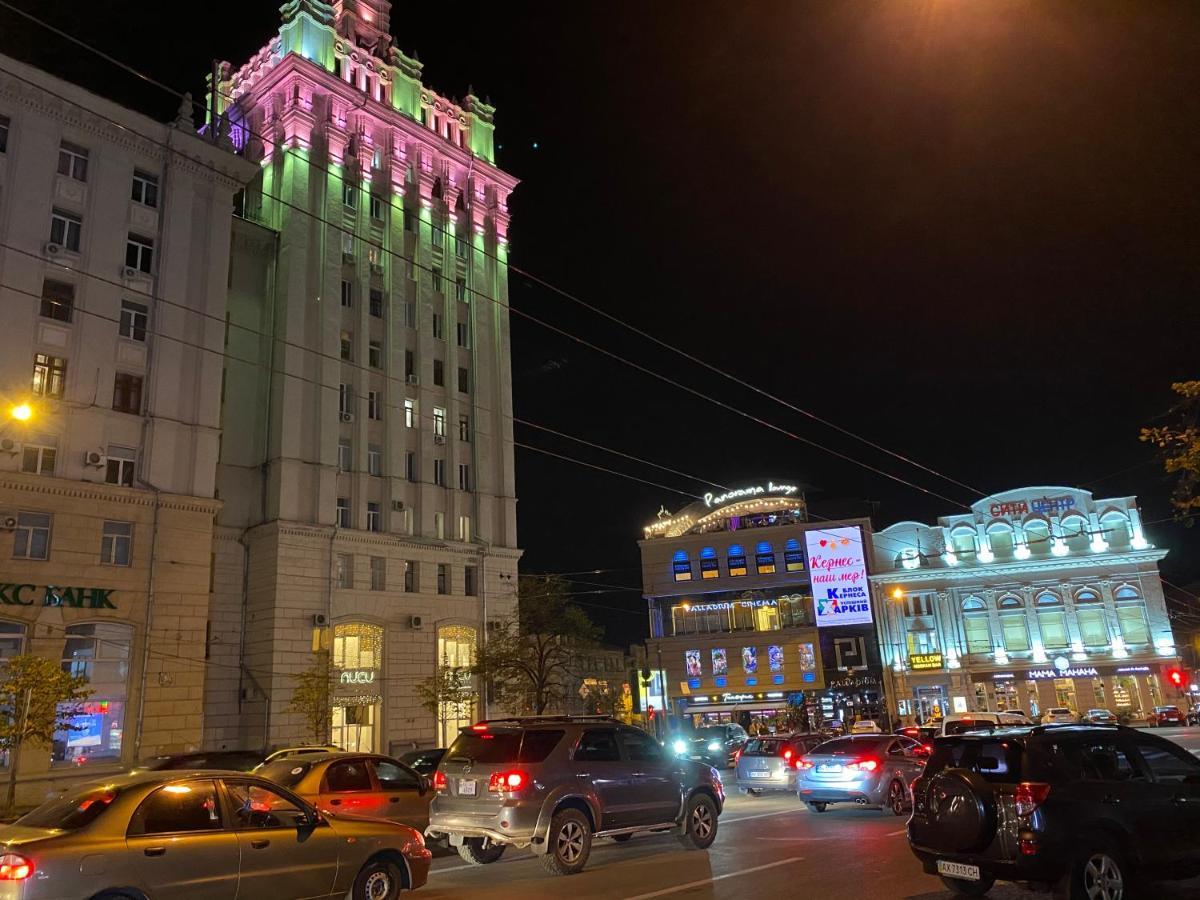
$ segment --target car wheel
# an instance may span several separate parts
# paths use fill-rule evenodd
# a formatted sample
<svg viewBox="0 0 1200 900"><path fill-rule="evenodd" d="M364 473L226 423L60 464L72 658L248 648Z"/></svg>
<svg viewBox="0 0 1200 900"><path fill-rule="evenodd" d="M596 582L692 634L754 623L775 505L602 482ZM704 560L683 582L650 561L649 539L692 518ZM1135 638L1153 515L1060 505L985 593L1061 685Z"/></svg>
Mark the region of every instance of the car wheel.
<svg viewBox="0 0 1200 900"><path fill-rule="evenodd" d="M968 881L942 876L941 879L945 887L953 894L964 896L973 896L977 897L986 895L994 885L994 879L982 879L976 882Z"/></svg>
<svg viewBox="0 0 1200 900"><path fill-rule="evenodd" d="M716 837L718 813L715 804L711 798L705 794L695 794L688 804L683 825L683 830L679 837L680 842L685 848L702 850L710 847Z"/></svg>
<svg viewBox="0 0 1200 900"><path fill-rule="evenodd" d="M402 887L401 878L395 866L383 860L377 860L364 865L355 880L351 895L354 900L394 900L398 897Z"/></svg>
<svg viewBox="0 0 1200 900"><path fill-rule="evenodd" d="M806 804L811 811L818 813L822 813L826 811L828 804L825 802L807 802Z"/></svg>
<svg viewBox="0 0 1200 900"><path fill-rule="evenodd" d="M555 814L550 825L547 851L541 858L543 867L553 875L574 875L583 869L589 856L592 839L592 831L587 817L578 809L566 808Z"/></svg>
<svg viewBox="0 0 1200 900"><path fill-rule="evenodd" d="M906 801L904 788L900 781L894 779L889 786L888 795L888 807L895 816L903 816L906 812Z"/></svg>
<svg viewBox="0 0 1200 900"><path fill-rule="evenodd" d="M614 835L612 838L615 842L622 843L629 841L634 836L627 833L625 834Z"/></svg>
<svg viewBox="0 0 1200 900"><path fill-rule="evenodd" d="M460 856L463 860L473 865L483 865L495 862L502 856L507 845L495 843L482 838L464 838L462 844L457 848Z"/></svg>
<svg viewBox="0 0 1200 900"><path fill-rule="evenodd" d="M1056 897L1066 900L1128 900L1133 880L1124 854L1114 845L1102 840L1088 844L1084 850L1074 856L1068 873L1057 887Z"/></svg>

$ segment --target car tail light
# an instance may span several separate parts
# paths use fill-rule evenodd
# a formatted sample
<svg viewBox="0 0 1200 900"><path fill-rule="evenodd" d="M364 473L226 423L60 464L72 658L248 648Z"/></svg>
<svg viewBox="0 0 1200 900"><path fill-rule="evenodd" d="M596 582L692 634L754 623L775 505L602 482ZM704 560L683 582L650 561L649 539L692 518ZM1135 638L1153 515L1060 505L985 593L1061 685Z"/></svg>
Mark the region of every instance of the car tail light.
<svg viewBox="0 0 1200 900"><path fill-rule="evenodd" d="M1015 802L1015 809L1018 816L1025 817L1031 816L1046 799L1050 791L1050 785L1045 783L1038 783L1022 782L1017 787L1014 798Z"/></svg>
<svg viewBox="0 0 1200 900"><path fill-rule="evenodd" d="M505 772L493 772L490 777L488 787L489 792L497 792L518 791L523 789L529 784L529 778L524 772L513 770Z"/></svg>
<svg viewBox="0 0 1200 900"><path fill-rule="evenodd" d="M1037 854L1039 848L1036 840L1023 838L1019 840L1019 850L1022 855L1031 856Z"/></svg>
<svg viewBox="0 0 1200 900"><path fill-rule="evenodd" d="M813 762L803 757L801 757L795 760L794 764L797 769L806 770L812 769L814 766Z"/></svg>
<svg viewBox="0 0 1200 900"><path fill-rule="evenodd" d="M445 773L439 770L435 772L433 779L434 790L440 792L448 790L448 781Z"/></svg>
<svg viewBox="0 0 1200 900"><path fill-rule="evenodd" d="M30 877L34 871L33 861L17 854L2 854L0 858L0 881L22 881Z"/></svg>
<svg viewBox="0 0 1200 900"><path fill-rule="evenodd" d="M786 763L790 764L793 758L793 750L789 748L784 750L782 756Z"/></svg>
<svg viewBox="0 0 1200 900"><path fill-rule="evenodd" d="M485 723L478 723L470 726L471 730L477 732L482 732L488 730L488 725Z"/></svg>
<svg viewBox="0 0 1200 900"><path fill-rule="evenodd" d="M866 758L845 765L847 769L854 771L873 772L877 770L880 764L878 759Z"/></svg>
<svg viewBox="0 0 1200 900"><path fill-rule="evenodd" d="M735 750L733 757L735 764L739 761L742 754L742 749L737 749L739 750Z"/></svg>

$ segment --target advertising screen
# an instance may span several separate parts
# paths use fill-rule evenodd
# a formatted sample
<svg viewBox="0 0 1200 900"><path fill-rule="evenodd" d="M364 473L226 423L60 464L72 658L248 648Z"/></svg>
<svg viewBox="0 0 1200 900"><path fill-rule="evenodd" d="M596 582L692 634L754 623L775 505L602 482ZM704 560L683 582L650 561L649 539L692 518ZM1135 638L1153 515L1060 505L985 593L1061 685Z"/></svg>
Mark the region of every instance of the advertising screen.
<svg viewBox="0 0 1200 900"><path fill-rule="evenodd" d="M770 645L768 649L769 666L772 673L778 673L783 671L784 659L783 647L776 645Z"/></svg>
<svg viewBox="0 0 1200 900"><path fill-rule="evenodd" d="M861 530L857 527L808 530L805 534L817 627L872 623L872 617Z"/></svg>
<svg viewBox="0 0 1200 900"><path fill-rule="evenodd" d="M686 673L689 678L696 678L702 676L701 655L699 649L695 649L685 651L685 657Z"/></svg>
<svg viewBox="0 0 1200 900"><path fill-rule="evenodd" d="M757 651L756 647L742 647L742 664L745 674L752 675L757 673Z"/></svg>
<svg viewBox="0 0 1200 900"><path fill-rule="evenodd" d="M723 676L728 674L728 668L726 650L723 648L715 648L711 650L712 668L712 672L714 676Z"/></svg>

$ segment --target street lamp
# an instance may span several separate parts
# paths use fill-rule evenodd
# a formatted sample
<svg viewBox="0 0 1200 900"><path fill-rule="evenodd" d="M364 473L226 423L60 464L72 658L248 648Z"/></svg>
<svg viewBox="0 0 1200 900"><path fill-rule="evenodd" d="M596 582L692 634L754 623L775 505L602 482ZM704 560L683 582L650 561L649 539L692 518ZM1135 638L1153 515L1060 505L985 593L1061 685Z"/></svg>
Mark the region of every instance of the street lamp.
<svg viewBox="0 0 1200 900"><path fill-rule="evenodd" d="M10 414L13 419L23 422L29 421L33 415L32 407L27 403L21 403L11 407Z"/></svg>
<svg viewBox="0 0 1200 900"><path fill-rule="evenodd" d="M898 586L891 591L891 595L892 599L897 600L903 599L904 594L903 589Z"/></svg>

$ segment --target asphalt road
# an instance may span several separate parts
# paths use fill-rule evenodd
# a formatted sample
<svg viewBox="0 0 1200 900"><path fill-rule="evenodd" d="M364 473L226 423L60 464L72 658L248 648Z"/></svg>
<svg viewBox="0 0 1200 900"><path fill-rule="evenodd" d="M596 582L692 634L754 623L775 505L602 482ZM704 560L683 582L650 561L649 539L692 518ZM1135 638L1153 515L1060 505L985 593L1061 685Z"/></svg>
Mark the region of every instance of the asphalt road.
<svg viewBox="0 0 1200 900"><path fill-rule="evenodd" d="M873 810L835 806L822 815L810 812L789 795L757 798L742 797L733 792L721 817L716 842L708 851L685 851L672 836L641 835L621 845L605 839L594 843L588 867L576 877L549 876L528 852L509 850L499 862L481 868L464 864L457 855L437 855L429 881L418 895L424 898L512 898L595 898L599 900L651 900L658 897L685 898L766 898L813 895L825 900L950 900L956 896L946 891L936 877L925 875L908 848L904 831L905 819ZM1167 883L1153 890L1156 900L1181 900L1200 896L1200 879L1179 883ZM1163 730L1159 732L1200 753L1200 728ZM1047 897L1002 884L987 895L995 900L1034 900Z"/></svg>

